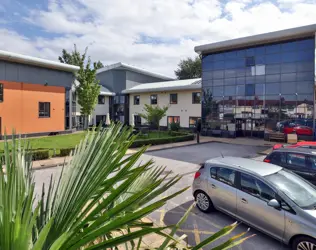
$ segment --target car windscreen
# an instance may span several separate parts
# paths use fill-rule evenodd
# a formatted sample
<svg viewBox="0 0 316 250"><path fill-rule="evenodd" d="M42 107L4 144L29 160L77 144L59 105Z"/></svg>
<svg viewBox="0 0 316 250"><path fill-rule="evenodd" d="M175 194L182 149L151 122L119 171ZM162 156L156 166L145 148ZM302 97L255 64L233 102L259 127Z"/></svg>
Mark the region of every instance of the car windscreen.
<svg viewBox="0 0 316 250"><path fill-rule="evenodd" d="M286 170L282 170L278 172L271 175L265 176L266 179L273 184L282 192L295 203L295 204L304 209L309 209L316 205L316 191L315 187L304 180L298 176Z"/></svg>

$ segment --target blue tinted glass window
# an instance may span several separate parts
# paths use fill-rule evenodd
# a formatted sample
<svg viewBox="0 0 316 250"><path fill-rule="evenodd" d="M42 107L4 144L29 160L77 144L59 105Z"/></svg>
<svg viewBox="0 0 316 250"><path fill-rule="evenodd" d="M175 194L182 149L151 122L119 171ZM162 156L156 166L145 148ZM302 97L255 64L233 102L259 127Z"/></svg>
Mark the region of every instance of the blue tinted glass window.
<svg viewBox="0 0 316 250"><path fill-rule="evenodd" d="M264 55L262 56L256 56L255 59L256 65L265 64L265 56Z"/></svg>
<svg viewBox="0 0 316 250"><path fill-rule="evenodd" d="M215 61L213 64L213 70L220 70L225 68L225 62L223 61Z"/></svg>
<svg viewBox="0 0 316 250"><path fill-rule="evenodd" d="M236 68L236 61L234 60L226 60L225 65L225 69L232 69Z"/></svg>
<svg viewBox="0 0 316 250"><path fill-rule="evenodd" d="M313 39L308 39L306 40L302 40L297 42L297 46L299 50L314 49L315 47L315 40Z"/></svg>
<svg viewBox="0 0 316 250"><path fill-rule="evenodd" d="M244 50L240 49L242 50L237 50L237 57L245 57L246 55L246 50Z"/></svg>
<svg viewBox="0 0 316 250"><path fill-rule="evenodd" d="M309 94L299 94L297 97L297 105L301 104L302 103L312 104L313 102L313 95Z"/></svg>
<svg viewBox="0 0 316 250"><path fill-rule="evenodd" d="M265 83L265 75L260 75L262 76L255 76L255 82L256 84L261 83Z"/></svg>
<svg viewBox="0 0 316 250"><path fill-rule="evenodd" d="M206 80L205 77L202 81L202 85L205 86L212 86L212 80Z"/></svg>
<svg viewBox="0 0 316 250"><path fill-rule="evenodd" d="M212 71L203 71L202 74L202 78L206 80L212 79Z"/></svg>
<svg viewBox="0 0 316 250"><path fill-rule="evenodd" d="M265 89L266 94L269 95L275 95L280 93L280 84L278 83L268 83L270 84L266 84Z"/></svg>
<svg viewBox="0 0 316 250"><path fill-rule="evenodd" d="M231 52L227 52L225 53L225 57L231 59L232 58L236 58L237 56L237 52L235 51L229 51Z"/></svg>
<svg viewBox="0 0 316 250"><path fill-rule="evenodd" d="M296 93L296 82L282 82L281 85L281 94L292 94Z"/></svg>
<svg viewBox="0 0 316 250"><path fill-rule="evenodd" d="M223 92L224 88L223 90L223 86L219 87L213 87L213 95L216 96L223 96L224 93Z"/></svg>
<svg viewBox="0 0 316 250"><path fill-rule="evenodd" d="M300 94L308 94L313 92L314 85L312 81L308 81L306 82L301 82L297 83L297 93Z"/></svg>
<svg viewBox="0 0 316 250"><path fill-rule="evenodd" d="M287 73L285 74L281 74L281 80L282 82L291 81L296 81L296 73Z"/></svg>
<svg viewBox="0 0 316 250"><path fill-rule="evenodd" d="M225 72L225 78L229 78L237 76L236 75L236 70L234 69L226 69Z"/></svg>
<svg viewBox="0 0 316 250"><path fill-rule="evenodd" d="M216 70L218 71L213 71L213 79L217 79L224 78L224 71L222 70Z"/></svg>
<svg viewBox="0 0 316 250"><path fill-rule="evenodd" d="M313 71L314 71L314 61L306 62L306 61L304 62L298 62L296 63L297 67L297 72Z"/></svg>
<svg viewBox="0 0 316 250"><path fill-rule="evenodd" d="M244 58L238 58L236 59L235 60L235 65L236 67L234 68L241 68L245 67L245 62Z"/></svg>
<svg viewBox="0 0 316 250"><path fill-rule="evenodd" d="M246 84L254 84L255 82L255 76L247 76L246 79Z"/></svg>
<svg viewBox="0 0 316 250"><path fill-rule="evenodd" d="M239 96L244 95L245 95L245 85L237 85L237 95L241 95Z"/></svg>
<svg viewBox="0 0 316 250"><path fill-rule="evenodd" d="M245 77L237 77L236 80L236 84L245 84L245 81L246 83Z"/></svg>
<svg viewBox="0 0 316 250"><path fill-rule="evenodd" d="M202 70L204 71L208 71L212 70L213 64L212 66L212 62L207 62L203 61L202 64Z"/></svg>
<svg viewBox="0 0 316 250"><path fill-rule="evenodd" d="M269 45L265 46L266 50L266 54L268 54L279 53L280 51L280 44L276 44L274 45Z"/></svg>
<svg viewBox="0 0 316 250"><path fill-rule="evenodd" d="M253 69L252 71L253 66L251 67L246 67L246 76L253 76Z"/></svg>
<svg viewBox="0 0 316 250"><path fill-rule="evenodd" d="M296 62L297 60L297 52L286 52L282 54L282 61L283 63L292 62Z"/></svg>
<svg viewBox="0 0 316 250"><path fill-rule="evenodd" d="M275 74L277 75L266 75L265 80L266 78L266 83L279 82L281 79L281 75L279 74Z"/></svg>
<svg viewBox="0 0 316 250"><path fill-rule="evenodd" d="M225 78L224 81L224 85L235 85L236 83L236 79L234 78Z"/></svg>
<svg viewBox="0 0 316 250"><path fill-rule="evenodd" d="M213 86L223 86L224 84L224 80L222 79L215 80L214 78L213 82Z"/></svg>
<svg viewBox="0 0 316 250"><path fill-rule="evenodd" d="M314 73L313 71L311 72L301 72L297 73L297 77L296 80L299 81L310 81L314 80Z"/></svg>
<svg viewBox="0 0 316 250"><path fill-rule="evenodd" d="M294 42L290 42L284 43L281 45L281 50L284 51L295 51L297 48L297 43L295 40Z"/></svg>
<svg viewBox="0 0 316 250"><path fill-rule="evenodd" d="M281 63L282 59L281 61L281 54L270 54L265 56L265 60L266 64L272 64Z"/></svg>
<svg viewBox="0 0 316 250"><path fill-rule="evenodd" d="M256 84L255 87L255 94L261 96L265 94L265 84Z"/></svg>
<svg viewBox="0 0 316 250"><path fill-rule="evenodd" d="M246 56L254 56L255 54L255 48L250 48L246 49Z"/></svg>
<svg viewBox="0 0 316 250"><path fill-rule="evenodd" d="M202 61L208 62L212 62L213 60L213 55L211 54L209 55L203 56Z"/></svg>
<svg viewBox="0 0 316 250"><path fill-rule="evenodd" d="M236 75L237 77L241 76L245 76L246 74L246 69L244 68L239 68L237 69L236 70Z"/></svg>
<svg viewBox="0 0 316 250"><path fill-rule="evenodd" d="M266 71L266 75L273 74L277 74L281 73L281 68L280 64L273 64L269 65L266 65L265 69Z"/></svg>
<svg viewBox="0 0 316 250"><path fill-rule="evenodd" d="M253 56L249 56L245 58L245 66L250 67L248 66L253 66L257 63L255 63L255 58Z"/></svg>
<svg viewBox="0 0 316 250"><path fill-rule="evenodd" d="M265 53L265 47L263 46L261 47L256 47L255 50L256 60L257 58L257 56L260 55L264 55Z"/></svg>
<svg viewBox="0 0 316 250"><path fill-rule="evenodd" d="M296 63L285 63L281 65L281 73L287 73L296 72Z"/></svg>
<svg viewBox="0 0 316 250"><path fill-rule="evenodd" d="M236 86L225 86L224 89L224 96L235 96L236 94Z"/></svg>
<svg viewBox="0 0 316 250"><path fill-rule="evenodd" d="M225 59L224 53L217 53L219 54L214 54L214 58L213 56L214 59L212 60L216 61L220 61Z"/></svg>
<svg viewBox="0 0 316 250"><path fill-rule="evenodd" d="M310 61L314 60L315 55L314 54L314 50L308 50L304 51L298 51L297 53L297 57L296 55L297 60L295 61Z"/></svg>
<svg viewBox="0 0 316 250"><path fill-rule="evenodd" d="M246 85L245 88L245 95L248 96L254 96L255 94L255 84L248 84L250 85Z"/></svg>

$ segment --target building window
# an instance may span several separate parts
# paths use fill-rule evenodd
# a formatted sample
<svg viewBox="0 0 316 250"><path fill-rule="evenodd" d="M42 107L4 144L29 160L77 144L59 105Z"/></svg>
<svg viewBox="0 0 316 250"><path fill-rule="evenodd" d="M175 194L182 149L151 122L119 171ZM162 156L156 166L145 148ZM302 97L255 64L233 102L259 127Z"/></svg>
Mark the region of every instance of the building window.
<svg viewBox="0 0 316 250"><path fill-rule="evenodd" d="M141 117L138 115L134 115L134 124L136 127L141 126Z"/></svg>
<svg viewBox="0 0 316 250"><path fill-rule="evenodd" d="M201 102L201 93L199 92L196 92L192 93L192 103L195 104L200 104Z"/></svg>
<svg viewBox="0 0 316 250"><path fill-rule="evenodd" d="M105 96L103 95L99 95L98 98L98 104L105 104Z"/></svg>
<svg viewBox="0 0 316 250"><path fill-rule="evenodd" d="M42 118L49 118L50 116L50 102L39 102L39 117Z"/></svg>
<svg viewBox="0 0 316 250"><path fill-rule="evenodd" d="M3 84L0 84L0 102L3 102Z"/></svg>
<svg viewBox="0 0 316 250"><path fill-rule="evenodd" d="M174 94L170 94L170 104L177 104L177 94L176 93Z"/></svg>
<svg viewBox="0 0 316 250"><path fill-rule="evenodd" d="M169 124L176 123L180 124L180 116L168 116L168 127L171 125Z"/></svg>
<svg viewBox="0 0 316 250"><path fill-rule="evenodd" d="M134 97L134 105L139 105L140 103L140 97L141 96L137 95L135 96Z"/></svg>
<svg viewBox="0 0 316 250"><path fill-rule="evenodd" d="M191 128L195 128L196 126L197 120L201 118L199 117L189 117L189 127Z"/></svg>
<svg viewBox="0 0 316 250"><path fill-rule="evenodd" d="M245 86L245 95L248 96L254 96L255 94L255 84L249 84Z"/></svg>
<svg viewBox="0 0 316 250"><path fill-rule="evenodd" d="M247 67L254 66L255 66L255 59L252 55L251 57L246 57L245 59L245 63Z"/></svg>
<svg viewBox="0 0 316 250"><path fill-rule="evenodd" d="M105 123L106 121L106 116L104 115L96 115L96 126L99 126L101 122L102 127Z"/></svg>
<svg viewBox="0 0 316 250"><path fill-rule="evenodd" d="M150 101L151 105L153 105L157 104L157 95L155 94L150 96Z"/></svg>

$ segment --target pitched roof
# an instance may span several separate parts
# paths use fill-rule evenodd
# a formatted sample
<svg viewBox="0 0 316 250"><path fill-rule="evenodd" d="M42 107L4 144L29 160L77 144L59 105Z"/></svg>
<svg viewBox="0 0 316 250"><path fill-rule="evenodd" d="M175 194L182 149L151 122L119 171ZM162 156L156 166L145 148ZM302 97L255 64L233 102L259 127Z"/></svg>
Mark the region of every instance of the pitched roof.
<svg viewBox="0 0 316 250"><path fill-rule="evenodd" d="M106 66L97 70L97 74L114 69L123 69L128 70L139 73L154 77L159 78L163 80L174 80L174 78L157 73L152 72L138 67L123 63L120 62L118 63Z"/></svg>
<svg viewBox="0 0 316 250"><path fill-rule="evenodd" d="M44 59L35 57L28 56L11 52L0 50L0 60L24 64L37 66L40 67L47 68L64 71L71 72L75 72L79 70L79 67L77 66L66 64L54 61Z"/></svg>
<svg viewBox="0 0 316 250"><path fill-rule="evenodd" d="M116 94L112 92L105 87L101 85L100 92L101 95L113 96Z"/></svg>
<svg viewBox="0 0 316 250"><path fill-rule="evenodd" d="M264 44L284 41L292 39L296 39L301 38L315 36L316 28L316 24L304 26L288 29L272 32L256 35L250 36L234 39L218 42L197 46L194 48L195 52L203 54L223 51L226 50L237 49L252 46L260 45Z"/></svg>
<svg viewBox="0 0 316 250"><path fill-rule="evenodd" d="M165 91L182 90L197 89L201 89L201 78L197 78L195 79L179 80L169 81L150 83L146 83L135 86L129 89L123 90L123 93L143 93L150 92Z"/></svg>

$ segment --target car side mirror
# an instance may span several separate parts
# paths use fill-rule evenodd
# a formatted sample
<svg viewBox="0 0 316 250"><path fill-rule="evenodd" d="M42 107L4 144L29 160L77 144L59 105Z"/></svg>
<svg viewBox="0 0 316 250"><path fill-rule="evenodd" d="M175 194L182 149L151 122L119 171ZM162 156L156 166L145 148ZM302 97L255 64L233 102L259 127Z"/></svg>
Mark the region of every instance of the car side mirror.
<svg viewBox="0 0 316 250"><path fill-rule="evenodd" d="M267 205L276 209L280 209L281 208L281 204L275 199L270 200L267 204L269 204Z"/></svg>

